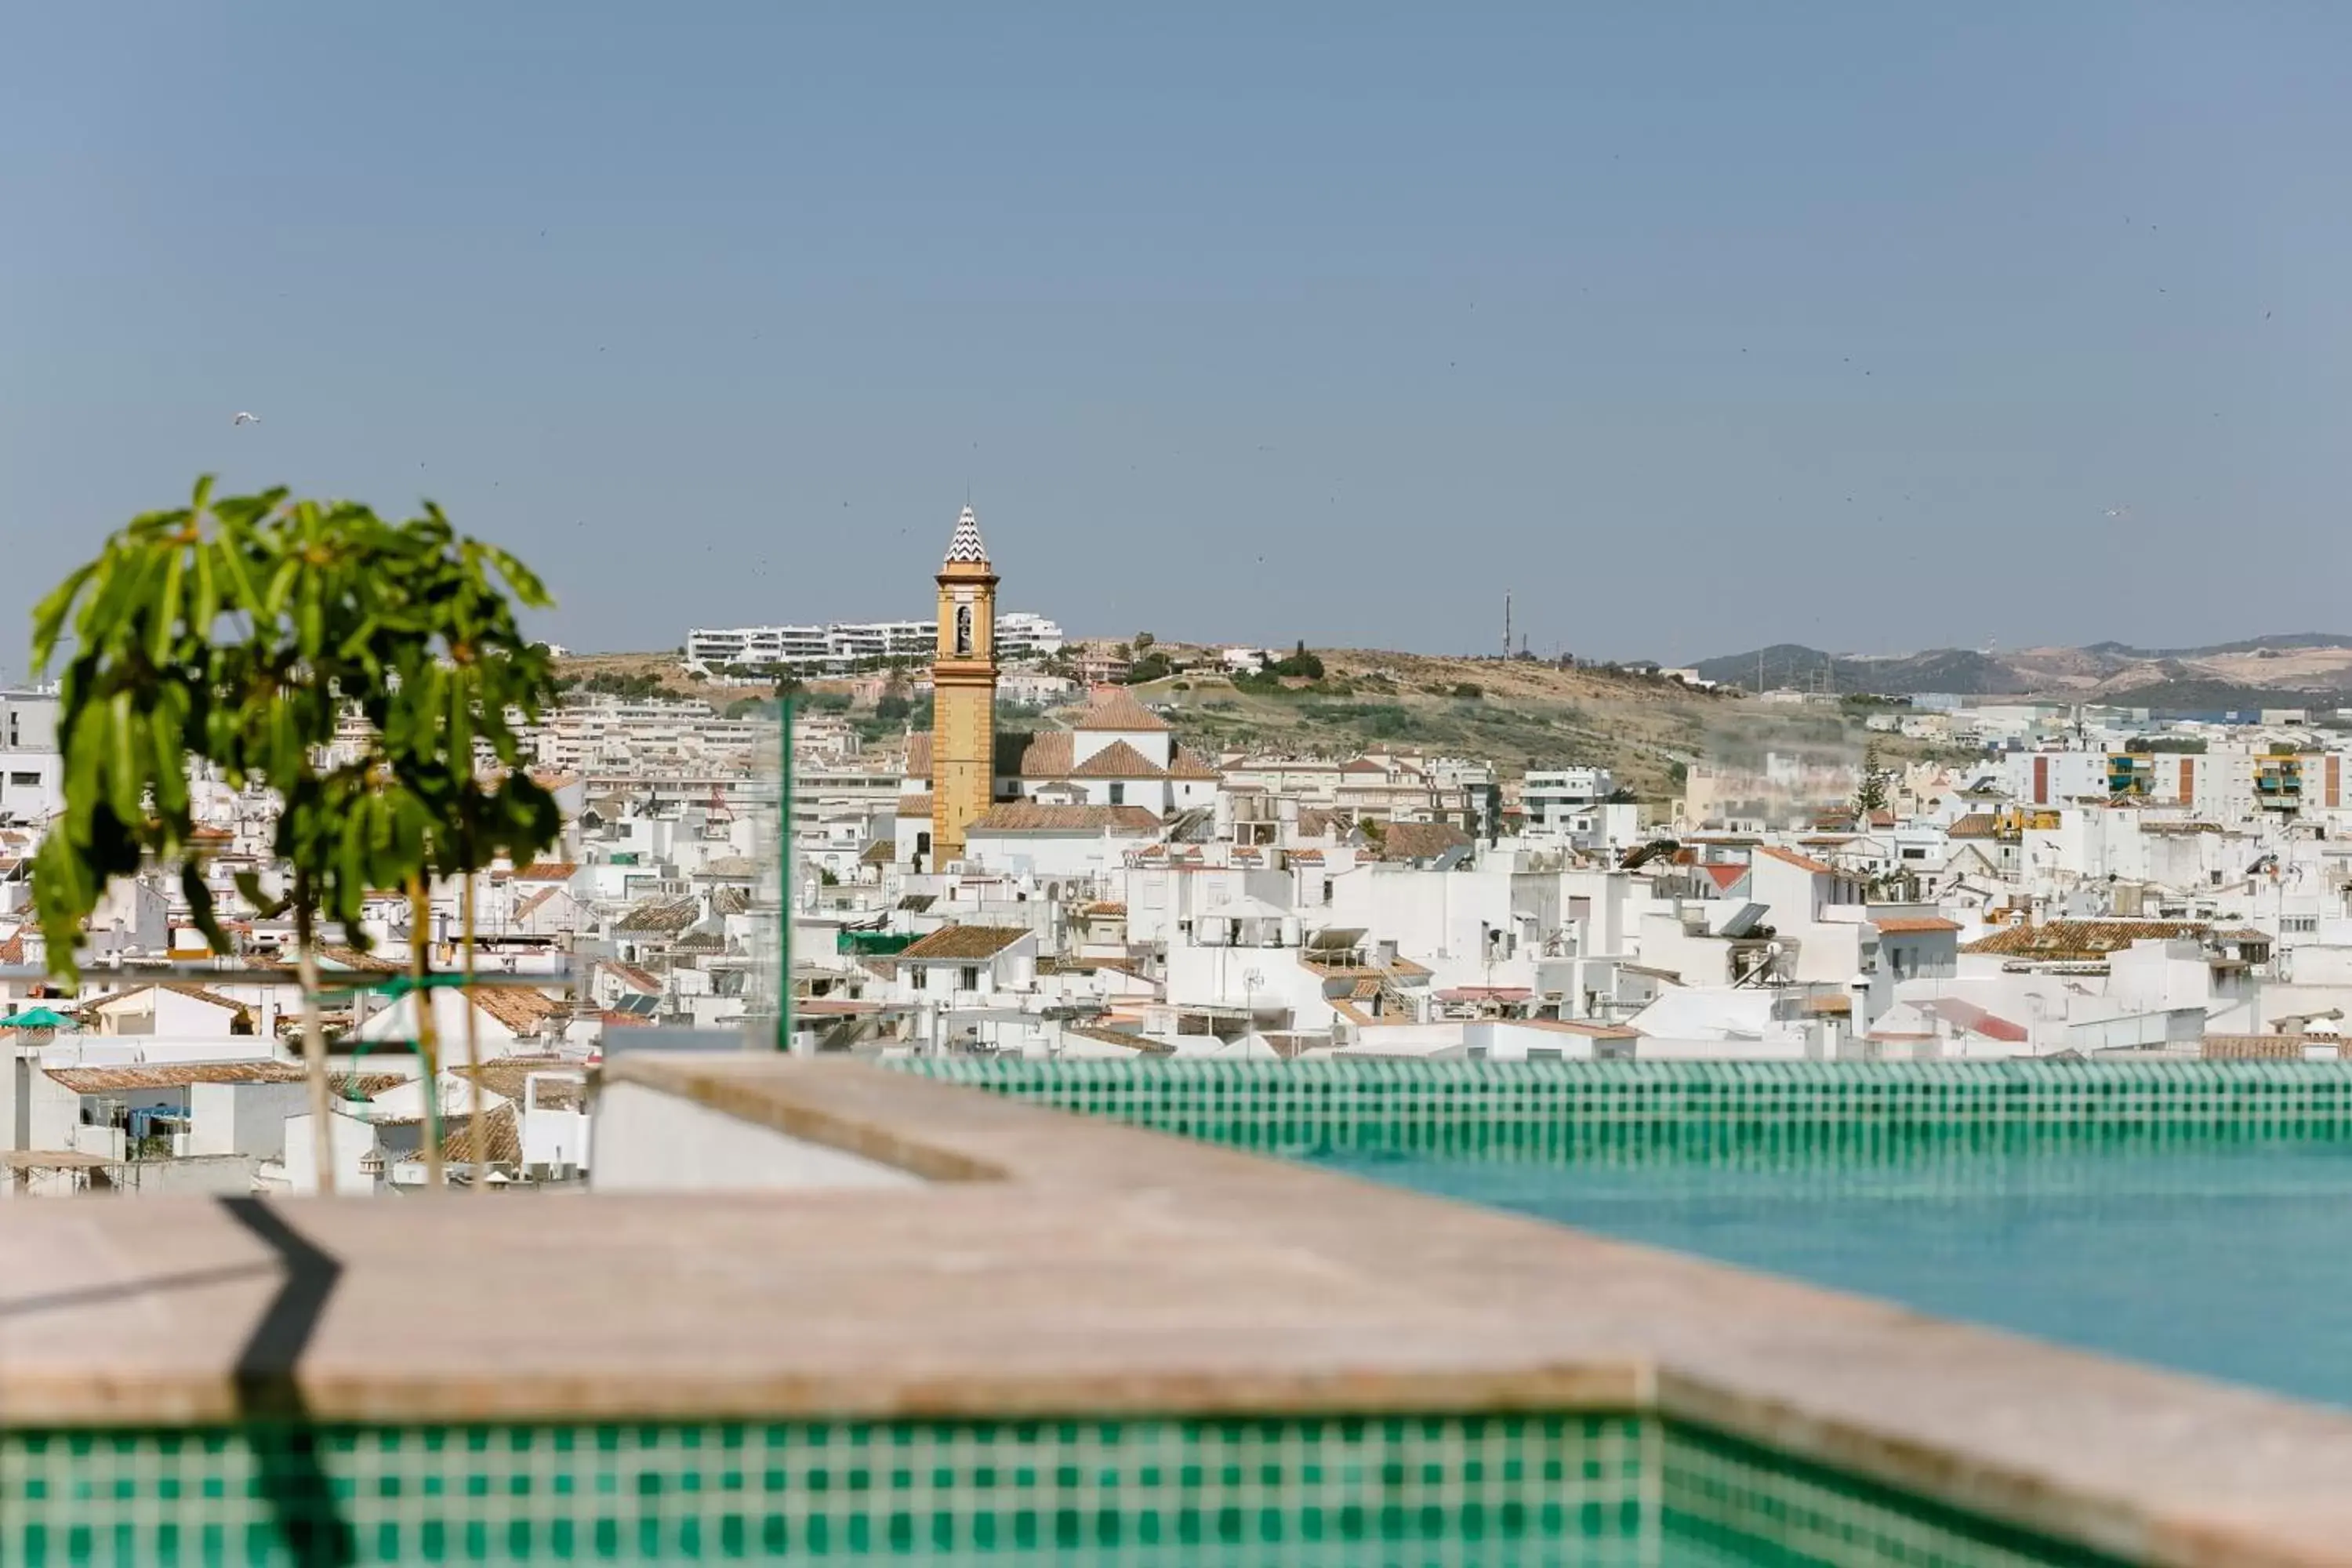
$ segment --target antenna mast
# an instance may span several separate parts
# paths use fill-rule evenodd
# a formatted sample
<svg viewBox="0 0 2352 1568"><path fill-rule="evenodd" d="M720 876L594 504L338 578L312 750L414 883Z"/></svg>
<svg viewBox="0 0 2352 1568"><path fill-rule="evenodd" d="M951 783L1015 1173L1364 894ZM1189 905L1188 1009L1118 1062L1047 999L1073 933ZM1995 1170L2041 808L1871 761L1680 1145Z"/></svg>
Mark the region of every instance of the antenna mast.
<svg viewBox="0 0 2352 1568"><path fill-rule="evenodd" d="M1505 661L1508 662L1512 650L1512 595L1507 590L1506 596L1503 635L1502 655Z"/></svg>

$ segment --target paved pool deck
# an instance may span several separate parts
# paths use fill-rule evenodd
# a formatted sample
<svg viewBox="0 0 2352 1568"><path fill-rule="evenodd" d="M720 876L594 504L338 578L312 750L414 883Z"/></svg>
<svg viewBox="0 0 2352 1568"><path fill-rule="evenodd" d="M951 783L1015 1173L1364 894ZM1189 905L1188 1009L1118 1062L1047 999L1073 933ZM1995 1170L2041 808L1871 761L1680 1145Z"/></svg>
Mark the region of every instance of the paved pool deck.
<svg viewBox="0 0 2352 1568"><path fill-rule="evenodd" d="M425 1197L262 1202L160 1198L0 1203L0 1426L182 1425L266 1416L363 1422L1563 1410L1645 1411L1701 1424L1916 1494L2140 1561L2194 1568L2352 1566L2352 1415L1937 1320L1892 1306L850 1062L655 1055L614 1059L604 1073L925 1175L923 1188L745 1194Z"/></svg>

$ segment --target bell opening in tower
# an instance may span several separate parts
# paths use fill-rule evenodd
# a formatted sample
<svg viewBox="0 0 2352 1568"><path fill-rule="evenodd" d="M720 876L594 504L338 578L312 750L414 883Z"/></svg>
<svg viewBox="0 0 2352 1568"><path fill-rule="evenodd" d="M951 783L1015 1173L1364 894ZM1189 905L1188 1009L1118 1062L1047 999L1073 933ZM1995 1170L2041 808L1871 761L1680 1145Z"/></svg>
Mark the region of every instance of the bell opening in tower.
<svg viewBox="0 0 2352 1568"><path fill-rule="evenodd" d="M957 606L955 619L954 651L958 656L969 656L972 650L972 608L968 603Z"/></svg>

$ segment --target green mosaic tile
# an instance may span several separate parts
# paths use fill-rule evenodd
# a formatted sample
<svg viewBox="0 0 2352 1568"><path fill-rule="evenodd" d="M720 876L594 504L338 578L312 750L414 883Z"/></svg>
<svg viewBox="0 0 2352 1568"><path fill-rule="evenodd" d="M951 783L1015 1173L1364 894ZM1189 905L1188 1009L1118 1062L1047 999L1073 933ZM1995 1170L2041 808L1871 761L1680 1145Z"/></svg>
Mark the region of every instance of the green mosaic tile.
<svg viewBox="0 0 2352 1568"><path fill-rule="evenodd" d="M678 1561L774 1556L1149 1563L1239 1561L1542 1562L1631 1568L1654 1500L1643 1492L1645 1431L1629 1415L1513 1415L1193 1421L824 1424L51 1433L0 1431L0 1562L29 1568L92 1563L520 1563L536 1561Z"/></svg>
<svg viewBox="0 0 2352 1568"><path fill-rule="evenodd" d="M1906 1565L1910 1568L2118 1568L2116 1558L2060 1544L1910 1499L1882 1487L1789 1459L1738 1439L1678 1425L1668 1425L1653 1446L1662 1510L1654 1523L1663 1560L1809 1568L1813 1564Z"/></svg>
<svg viewBox="0 0 2352 1568"><path fill-rule="evenodd" d="M1633 1416L1515 1415L1375 1418L354 1428L0 1434L0 1561L14 1568L89 1564L277 1568L277 1564L711 1561L778 1558L1160 1568L1263 1563L1314 1568L1364 1563L1452 1568L1712 1568L1735 1563L2091 1568L2104 1561L1717 1436Z"/></svg>
<svg viewBox="0 0 2352 1568"><path fill-rule="evenodd" d="M893 1061L895 1068L1031 1101L1240 1148L1276 1152L1373 1151L1498 1158L1635 1158L1659 1150L1776 1156L1801 1151L1843 1151L1862 1159L1945 1146L1956 1152L2085 1140L2154 1144L2183 1140L2352 1138L2352 1068L2332 1063L2213 1062L2080 1065L2043 1064L1274 1062L1058 1062L946 1057Z"/></svg>

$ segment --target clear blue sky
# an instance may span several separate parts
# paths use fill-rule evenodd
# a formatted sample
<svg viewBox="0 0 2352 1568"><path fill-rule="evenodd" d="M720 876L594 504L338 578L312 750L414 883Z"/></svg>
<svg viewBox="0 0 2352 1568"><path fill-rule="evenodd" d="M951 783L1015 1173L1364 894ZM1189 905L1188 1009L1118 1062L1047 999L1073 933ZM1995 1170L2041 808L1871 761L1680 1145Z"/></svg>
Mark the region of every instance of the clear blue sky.
<svg viewBox="0 0 2352 1568"><path fill-rule="evenodd" d="M2120 4L1694 5L467 4L173 4L17 6L0 58L0 616L10 622L114 523L178 496L199 469L404 508L425 494L539 564L562 596L549 634L583 647L667 647L691 624L916 615L968 487L1006 582L1006 600L1088 631L1457 649L1495 646L1506 585L1538 650L1687 658L1786 638L1861 652L1948 644L2193 640L2352 624L2343 601L2352 279L2352 5Z"/></svg>

